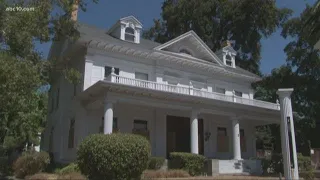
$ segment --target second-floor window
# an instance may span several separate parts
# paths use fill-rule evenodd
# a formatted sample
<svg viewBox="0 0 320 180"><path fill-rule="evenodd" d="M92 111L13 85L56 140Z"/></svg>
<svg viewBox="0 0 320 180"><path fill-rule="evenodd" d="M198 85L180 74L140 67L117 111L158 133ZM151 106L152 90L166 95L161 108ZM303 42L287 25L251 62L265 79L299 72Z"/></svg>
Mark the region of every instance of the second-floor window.
<svg viewBox="0 0 320 180"><path fill-rule="evenodd" d="M215 92L223 94L227 93L226 92L225 88L216 87L215 90Z"/></svg>
<svg viewBox="0 0 320 180"><path fill-rule="evenodd" d="M139 72L135 72L135 79L138 79L147 81L148 79L148 74Z"/></svg>
<svg viewBox="0 0 320 180"><path fill-rule="evenodd" d="M242 95L243 93L239 91L235 91L235 96L242 97Z"/></svg>
<svg viewBox="0 0 320 180"><path fill-rule="evenodd" d="M107 78L110 74L111 76L112 69L112 68L113 67L105 66L105 72L104 77ZM115 74L118 75L119 75L119 68L115 68Z"/></svg>

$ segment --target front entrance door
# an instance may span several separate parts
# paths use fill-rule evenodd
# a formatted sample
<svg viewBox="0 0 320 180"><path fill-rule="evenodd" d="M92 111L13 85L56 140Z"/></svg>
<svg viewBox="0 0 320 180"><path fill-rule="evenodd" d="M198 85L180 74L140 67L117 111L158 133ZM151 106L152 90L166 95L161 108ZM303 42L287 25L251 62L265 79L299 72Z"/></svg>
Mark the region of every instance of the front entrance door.
<svg viewBox="0 0 320 180"><path fill-rule="evenodd" d="M167 116L167 158L169 158L170 151L171 152L191 152L190 143L190 118L184 117L171 116ZM198 139L199 147L199 154L204 154L204 142L203 123L203 119L199 119L198 122L198 127L199 141Z"/></svg>
<svg viewBox="0 0 320 180"><path fill-rule="evenodd" d="M167 158L169 158L170 151L171 152L190 152L190 119L185 117L169 116L167 116Z"/></svg>

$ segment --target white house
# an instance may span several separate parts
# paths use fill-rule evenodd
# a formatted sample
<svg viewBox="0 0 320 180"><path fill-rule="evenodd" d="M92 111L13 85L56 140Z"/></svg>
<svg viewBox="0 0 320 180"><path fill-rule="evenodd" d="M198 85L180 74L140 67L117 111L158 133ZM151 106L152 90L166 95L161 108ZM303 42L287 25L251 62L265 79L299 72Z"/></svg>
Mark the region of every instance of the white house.
<svg viewBox="0 0 320 180"><path fill-rule="evenodd" d="M81 83L75 86L70 83L59 74L55 74L49 97L49 110L47 127L44 133L42 149L52 152L56 161L67 162L75 160L77 147L86 136L95 133L111 133L117 131L128 133L136 133L147 137L150 141L153 156L168 157L169 153L175 151L201 154L212 159L212 171L218 173L258 172L258 161L249 159L256 156L255 126L280 123L280 104L255 100L251 83L259 81L260 77L236 66L235 61L236 51L227 43L219 52L212 52L204 42L199 38L195 32L190 31L168 42L161 44L141 38L142 25L133 15L121 19L108 30L101 29L82 24L78 27L81 37L77 41L72 43L66 41L53 43L49 55L51 59L65 56L70 57L70 67L75 68L82 73Z"/></svg>

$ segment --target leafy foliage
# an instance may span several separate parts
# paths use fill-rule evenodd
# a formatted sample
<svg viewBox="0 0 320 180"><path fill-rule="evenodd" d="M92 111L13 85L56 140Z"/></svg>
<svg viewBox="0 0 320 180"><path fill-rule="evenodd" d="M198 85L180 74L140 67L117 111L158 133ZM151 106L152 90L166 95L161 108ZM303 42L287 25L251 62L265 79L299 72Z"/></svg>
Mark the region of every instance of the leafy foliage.
<svg viewBox="0 0 320 180"><path fill-rule="evenodd" d="M70 163L70 164L64 167L57 172L60 174L65 174L77 172L80 172L80 170L77 164L75 163Z"/></svg>
<svg viewBox="0 0 320 180"><path fill-rule="evenodd" d="M146 138L139 135L127 134L116 133L108 135L99 134L95 134L88 137L81 143L77 152L77 163L80 169L83 174L94 180L99 179L126 179L139 178L144 170L147 168L149 157L150 159L150 145Z"/></svg>
<svg viewBox="0 0 320 180"><path fill-rule="evenodd" d="M78 172L72 172L70 173L59 175L57 180L87 180L87 178L85 176Z"/></svg>
<svg viewBox="0 0 320 180"><path fill-rule="evenodd" d="M81 76L76 71L70 70L65 61L46 61L42 53L35 48L35 43L47 43L51 42L55 43L75 40L79 35L74 21L69 18L75 9L74 3L77 2L81 10L85 11L87 3L91 1L96 2L98 0L69 0L65 1L55 0L50 1L44 0L13 0L15 1L0 0L0 93L0 144L10 149L21 149L26 144L31 144L38 145L38 133L42 132L45 122L45 118L47 103L47 97L45 87L50 87L52 72L64 74L66 78L76 85L77 79ZM6 7L18 7L16 6L33 8L33 11L6 11ZM66 60L66 57L61 58Z"/></svg>
<svg viewBox="0 0 320 180"><path fill-rule="evenodd" d="M13 166L14 174L15 176L19 178L23 178L28 175L32 175L44 171L47 166L50 162L50 158L48 153L44 152L26 151L28 152L23 153L23 155L17 159Z"/></svg>
<svg viewBox="0 0 320 180"><path fill-rule="evenodd" d="M148 168L149 169L157 170L160 169L162 167L165 161L165 158L163 157L152 157L149 159Z"/></svg>
<svg viewBox="0 0 320 180"><path fill-rule="evenodd" d="M297 149L305 155L308 155L310 151L310 146L315 147L320 147L319 141L316 139L320 126L319 127L320 111L320 98L318 94L320 90L320 65L319 50L314 48L314 37L310 37L310 32L305 31L305 22L313 16L314 7L307 6L300 17L293 17L283 24L282 36L286 38L289 37L292 39L285 48L284 50L287 55L286 65L273 70L271 75L264 77L262 81L252 86L257 90L256 97L260 99L275 102L277 96L275 92L279 88L294 88L294 91L292 95L292 105L295 112L294 115L297 143ZM274 140L279 139L277 134L272 134ZM280 147L280 140L278 140L275 144ZM280 152L280 148L277 151Z"/></svg>
<svg viewBox="0 0 320 180"><path fill-rule="evenodd" d="M214 51L221 49L222 42L226 40L233 40L233 47L238 53L236 60L237 65L254 73L260 74L259 67L261 46L260 42L262 38L270 36L287 18L291 14L291 10L284 8L280 9L275 6L275 1L269 0L235 0L231 1L225 0L165 0L162 7L161 19L154 20L154 26L143 33L143 36L161 43L166 42L190 30L194 30L205 43Z"/></svg>
<svg viewBox="0 0 320 180"><path fill-rule="evenodd" d="M171 152L170 155L169 168L172 169L182 169L188 172L189 172L189 174L193 176L201 174L203 170L205 162L205 158L204 156L190 153L178 152Z"/></svg>
<svg viewBox="0 0 320 180"><path fill-rule="evenodd" d="M165 178L183 178L190 177L190 174L187 172L183 170L166 170L168 171L162 170L147 170L143 172L142 179L148 180L147 179Z"/></svg>

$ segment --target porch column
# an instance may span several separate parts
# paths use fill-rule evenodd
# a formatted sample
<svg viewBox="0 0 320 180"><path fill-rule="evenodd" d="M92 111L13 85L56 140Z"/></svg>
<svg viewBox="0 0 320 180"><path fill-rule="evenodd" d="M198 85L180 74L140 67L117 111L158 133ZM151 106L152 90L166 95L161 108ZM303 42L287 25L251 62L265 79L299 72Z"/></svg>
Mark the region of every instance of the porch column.
<svg viewBox="0 0 320 180"><path fill-rule="evenodd" d="M107 102L105 103L104 112L104 134L111 134L113 129L113 106L112 102Z"/></svg>
<svg viewBox="0 0 320 180"><path fill-rule="evenodd" d="M296 145L295 138L294 125L293 118L291 101L291 97L290 96L293 90L292 88L290 89L279 89L277 92L278 96L279 94L280 103L281 121L280 125L281 135L281 140L282 152L283 158L284 172L286 179L299 179L298 167L297 158ZM291 128L292 148L293 155L294 171L292 176L291 172L290 153L288 129ZM290 127L288 127L288 122L290 125Z"/></svg>
<svg viewBox="0 0 320 180"><path fill-rule="evenodd" d="M191 136L191 153L195 154L199 154L198 139L198 112L196 111L192 111L190 120L191 122L189 123L191 123L190 127L191 133L190 132Z"/></svg>
<svg viewBox="0 0 320 180"><path fill-rule="evenodd" d="M240 134L239 121L237 117L232 117L231 120L232 118L232 123L233 139L233 151L234 159L239 160L241 160L241 153L240 138Z"/></svg>

